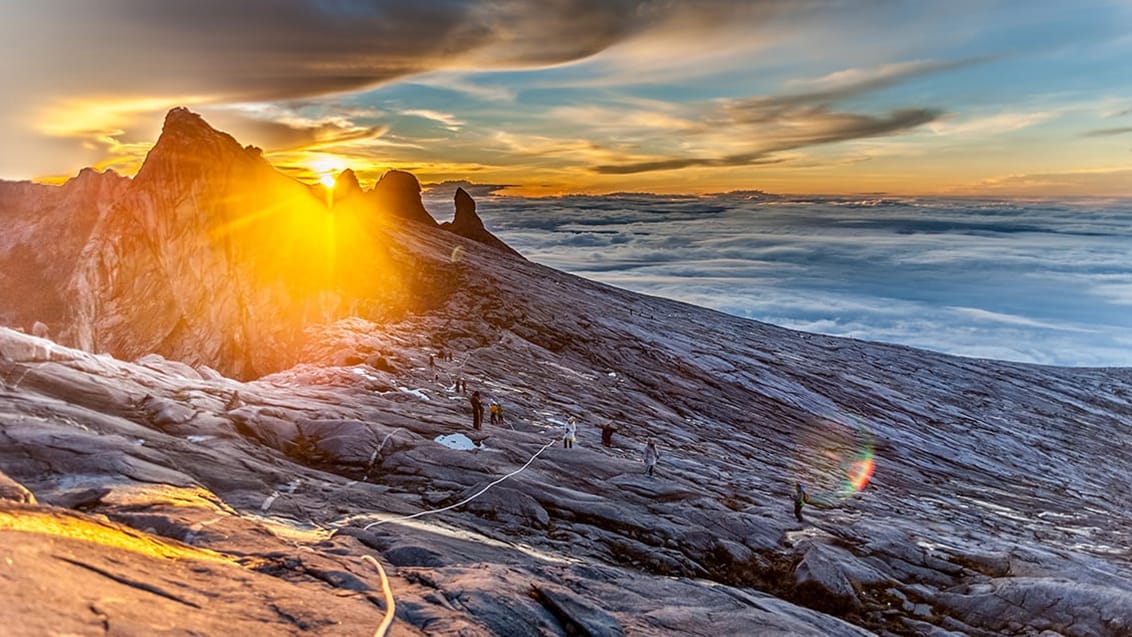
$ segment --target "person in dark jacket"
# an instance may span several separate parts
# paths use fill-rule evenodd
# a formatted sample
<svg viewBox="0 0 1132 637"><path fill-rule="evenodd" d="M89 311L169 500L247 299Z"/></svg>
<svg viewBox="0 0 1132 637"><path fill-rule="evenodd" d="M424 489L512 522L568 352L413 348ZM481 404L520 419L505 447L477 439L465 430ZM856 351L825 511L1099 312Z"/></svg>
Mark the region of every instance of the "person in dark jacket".
<svg viewBox="0 0 1132 637"><path fill-rule="evenodd" d="M470 402L472 407L473 423L473 428L479 430L482 426L484 407L478 390L472 393L470 397Z"/></svg>
<svg viewBox="0 0 1132 637"><path fill-rule="evenodd" d="M796 484L794 492L794 514L798 522L803 522L802 509L805 504L809 504L809 497L804 485L800 482Z"/></svg>
<svg viewBox="0 0 1132 637"><path fill-rule="evenodd" d="M612 437L614 432L617 431L617 427L611 421L607 421L602 427L601 440L601 444L606 447L612 447Z"/></svg>

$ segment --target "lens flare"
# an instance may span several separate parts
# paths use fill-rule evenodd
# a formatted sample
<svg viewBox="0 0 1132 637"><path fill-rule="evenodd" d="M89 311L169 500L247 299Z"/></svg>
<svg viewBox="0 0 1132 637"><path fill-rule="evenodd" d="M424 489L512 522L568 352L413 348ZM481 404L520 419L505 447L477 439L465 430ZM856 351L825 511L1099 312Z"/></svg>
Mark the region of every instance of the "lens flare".
<svg viewBox="0 0 1132 637"><path fill-rule="evenodd" d="M817 504L835 504L848 498L866 487L875 472L873 437L867 425L855 418L843 414L835 416L818 417L800 427L795 438L795 469L797 480L805 485L811 501Z"/></svg>

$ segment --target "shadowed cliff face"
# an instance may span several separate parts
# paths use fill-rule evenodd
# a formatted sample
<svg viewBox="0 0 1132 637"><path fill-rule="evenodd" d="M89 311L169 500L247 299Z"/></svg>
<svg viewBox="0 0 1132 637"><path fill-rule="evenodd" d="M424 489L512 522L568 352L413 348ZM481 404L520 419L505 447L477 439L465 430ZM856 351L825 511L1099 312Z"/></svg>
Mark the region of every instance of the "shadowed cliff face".
<svg viewBox="0 0 1132 637"><path fill-rule="evenodd" d="M370 194L344 186L331 193L304 185L278 173L252 148L243 148L230 136L213 130L198 116L180 108L170 112L161 136L126 193L97 225L81 257L71 293L76 297L70 331L79 347L128 358L151 352L206 365L244 379L293 365L304 342L304 327L352 315L380 321L429 307L447 295L447 277L427 264L420 264L388 234L390 227L406 223L433 222L421 205L415 178L405 173L388 177Z"/></svg>
<svg viewBox="0 0 1132 637"><path fill-rule="evenodd" d="M54 335L64 327L67 307L65 290L74 272L79 255L98 219L123 195L130 181L112 172L98 173L90 169L85 169L59 187L21 182L0 182L0 224L4 225L0 237L0 324L20 326L29 331L36 321L42 321Z"/></svg>

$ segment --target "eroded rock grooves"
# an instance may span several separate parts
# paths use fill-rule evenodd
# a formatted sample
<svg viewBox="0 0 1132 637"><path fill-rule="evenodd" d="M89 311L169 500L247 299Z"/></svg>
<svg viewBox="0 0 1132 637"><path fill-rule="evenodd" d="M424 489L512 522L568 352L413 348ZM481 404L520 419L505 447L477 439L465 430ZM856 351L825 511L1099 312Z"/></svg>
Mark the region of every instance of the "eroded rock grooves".
<svg viewBox="0 0 1132 637"><path fill-rule="evenodd" d="M88 334L132 363L0 328L0 618L16 635L184 632L203 634L370 634L384 613L378 575L360 557L371 554L387 567L399 610L392 634L533 635L949 635L1127 635L1132 627L1132 567L1128 477L1132 455L1132 370L1055 368L950 357L906 348L805 334L595 284L524 260L420 218L413 202L383 208L347 175L334 205L340 222L358 224L348 249L359 276L322 272L282 290L274 282L291 280L272 259L323 245L299 243L260 254L251 238L281 232L279 219L215 234L243 215L246 200L224 195L250 179L307 207L326 195L278 176L258 155L186 112L173 113L151 161L112 205L95 204L89 240L59 244L61 268L42 281L74 276L68 294L86 295L73 316L51 319L52 334ZM792 482L840 451L827 422L869 429L876 474L863 492L793 519ZM570 414L581 422L575 448L553 444L526 469L456 510L404 522L370 523L458 503L519 466L560 433ZM505 423L471 431L467 397L454 389L457 378L505 406ZM651 436L663 450L655 478L643 476L642 448ZM451 450L434 439L459 431L482 445L475 451ZM618 422L612 449L599 445L601 423ZM44 202L57 196L20 185ZM187 165L173 155L212 159Z"/></svg>

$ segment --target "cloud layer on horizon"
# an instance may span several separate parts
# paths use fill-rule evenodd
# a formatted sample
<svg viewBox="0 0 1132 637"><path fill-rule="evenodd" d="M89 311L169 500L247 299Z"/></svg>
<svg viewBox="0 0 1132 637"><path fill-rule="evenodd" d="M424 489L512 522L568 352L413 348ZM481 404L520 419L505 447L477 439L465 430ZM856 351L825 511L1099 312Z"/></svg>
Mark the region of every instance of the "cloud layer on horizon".
<svg viewBox="0 0 1132 637"><path fill-rule="evenodd" d="M1132 366L1132 263L1127 260L1127 246L1132 244L1132 201L1023 202L933 199L762 198L739 194L708 197L668 197L637 195L527 199L494 196L480 200L479 210L491 230L532 260L616 286L684 301L795 329L907 345L968 356L1070 366Z"/></svg>

